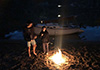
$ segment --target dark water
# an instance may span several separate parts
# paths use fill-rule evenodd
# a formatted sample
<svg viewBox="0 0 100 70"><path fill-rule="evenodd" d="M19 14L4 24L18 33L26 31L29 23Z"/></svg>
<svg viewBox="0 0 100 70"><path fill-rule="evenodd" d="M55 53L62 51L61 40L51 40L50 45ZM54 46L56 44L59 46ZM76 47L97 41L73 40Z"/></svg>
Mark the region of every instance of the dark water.
<svg viewBox="0 0 100 70"><path fill-rule="evenodd" d="M88 41L100 41L100 26L91 27L87 26L86 29L82 28L81 29L85 31L79 35L81 39L81 40Z"/></svg>
<svg viewBox="0 0 100 70"><path fill-rule="evenodd" d="M84 32L79 34L63 35L64 36L55 36L51 37L53 41L53 39L54 39L58 41L58 44L61 40L64 41L100 41L100 26L91 27L87 26L86 28L80 28L85 31ZM5 35L5 37L9 39L10 40L24 40L23 33L24 32L20 31L16 30L17 31L11 32L10 33Z"/></svg>

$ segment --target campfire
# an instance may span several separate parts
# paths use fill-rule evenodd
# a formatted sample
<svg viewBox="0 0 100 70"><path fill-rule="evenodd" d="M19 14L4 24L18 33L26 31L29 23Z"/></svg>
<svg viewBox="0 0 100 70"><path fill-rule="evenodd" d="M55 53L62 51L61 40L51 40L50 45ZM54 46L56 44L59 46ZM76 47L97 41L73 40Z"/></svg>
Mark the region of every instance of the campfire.
<svg viewBox="0 0 100 70"><path fill-rule="evenodd" d="M32 68L35 67L36 67L37 70L41 70L42 68L46 68L46 70L70 70L68 69L72 70L73 68L71 67L75 66L75 63L78 67L79 63L79 59L74 57L75 56L71 55L69 51L65 49L60 49L56 50L53 48L54 49L50 49L52 50L48 52L49 53L44 55L43 53L38 54L37 58L35 60L34 65L33 63ZM33 57L32 59L34 59Z"/></svg>
<svg viewBox="0 0 100 70"><path fill-rule="evenodd" d="M47 55L44 56L46 58L44 59L44 63L49 69L51 69L51 70L56 70L56 69L59 69L59 70L65 70L68 69L69 67L75 63L74 57L65 50L62 49L62 50L58 49L58 50L52 50L52 51L49 51L49 53ZM77 61L77 60L76 61ZM77 62L78 63L78 62Z"/></svg>
<svg viewBox="0 0 100 70"><path fill-rule="evenodd" d="M60 66L64 64L68 64L67 60L68 62L68 57L63 54L62 53L60 49L57 50L59 51L49 57L48 59L49 59L55 63L55 64L60 65Z"/></svg>

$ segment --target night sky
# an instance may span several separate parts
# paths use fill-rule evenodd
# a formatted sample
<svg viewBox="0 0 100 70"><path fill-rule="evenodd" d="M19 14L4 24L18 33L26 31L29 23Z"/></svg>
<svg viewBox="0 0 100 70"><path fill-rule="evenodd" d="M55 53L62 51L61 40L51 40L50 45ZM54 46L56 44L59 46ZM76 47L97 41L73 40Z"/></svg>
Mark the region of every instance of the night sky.
<svg viewBox="0 0 100 70"><path fill-rule="evenodd" d="M98 0L82 0L84 1L76 0L66 0L68 1L64 0L0 0L0 32L3 32L0 34L5 34L6 32L10 32L10 31L18 29L22 29L22 25L23 27L24 25L25 24L27 20L31 20L35 23L39 23L42 20L47 20L56 19L58 14L61 14L63 18L64 17L73 16L77 16L76 21L77 19L77 23L82 24L95 26L93 25L99 25L100 21L99 22L100 18L100 12L99 14L100 10L100 3L99 5L100 1ZM58 8L59 3L60 4L63 6L60 8Z"/></svg>

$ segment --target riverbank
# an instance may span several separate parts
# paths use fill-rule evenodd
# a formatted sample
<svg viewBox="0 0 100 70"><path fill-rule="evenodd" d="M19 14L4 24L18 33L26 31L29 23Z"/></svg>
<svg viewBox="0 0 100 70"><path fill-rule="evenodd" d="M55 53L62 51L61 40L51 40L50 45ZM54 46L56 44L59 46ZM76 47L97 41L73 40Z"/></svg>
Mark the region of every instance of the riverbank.
<svg viewBox="0 0 100 70"><path fill-rule="evenodd" d="M4 41L0 41L0 54L1 52L0 57L1 57L0 60L0 70L19 70L17 69L22 70L41 70L48 69L46 70L53 69L45 65L45 63L43 62L46 55L43 54L43 51L41 46L40 43L38 45L36 51L38 55L37 57L32 54L32 58L31 56L31 58L28 57L27 50L27 46L25 41L21 40L6 40ZM62 47L61 49L63 53L63 51L64 51L73 56L73 64L68 67L65 68L69 70L75 69L73 70L99 70L100 68L100 62L99 64L100 60L99 61L100 57L100 42L93 42L89 41L87 42L66 42L67 45ZM54 45L50 45L50 51L52 51L56 48L55 47ZM31 53L32 53L32 49L31 48Z"/></svg>

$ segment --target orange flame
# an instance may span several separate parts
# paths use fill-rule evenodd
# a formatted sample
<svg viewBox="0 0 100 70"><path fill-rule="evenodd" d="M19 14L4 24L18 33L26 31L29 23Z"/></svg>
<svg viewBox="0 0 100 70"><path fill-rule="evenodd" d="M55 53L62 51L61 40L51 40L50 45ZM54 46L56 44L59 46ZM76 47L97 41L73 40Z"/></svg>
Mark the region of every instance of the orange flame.
<svg viewBox="0 0 100 70"><path fill-rule="evenodd" d="M57 64L60 65L66 62L66 59L62 57L62 53L61 53L60 49L57 50L60 52L55 52L57 53L52 56L48 58Z"/></svg>

